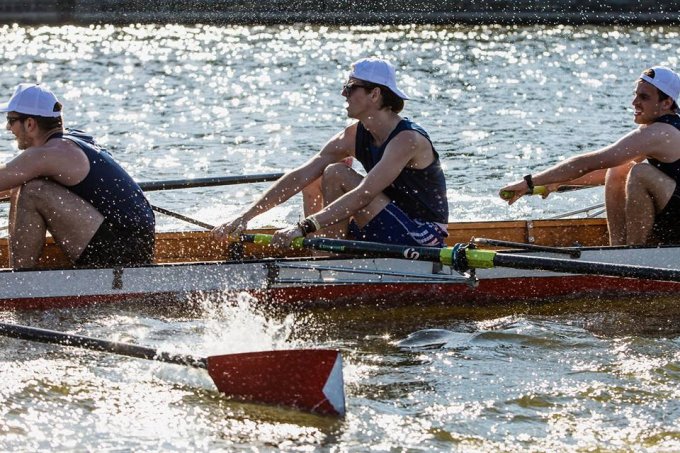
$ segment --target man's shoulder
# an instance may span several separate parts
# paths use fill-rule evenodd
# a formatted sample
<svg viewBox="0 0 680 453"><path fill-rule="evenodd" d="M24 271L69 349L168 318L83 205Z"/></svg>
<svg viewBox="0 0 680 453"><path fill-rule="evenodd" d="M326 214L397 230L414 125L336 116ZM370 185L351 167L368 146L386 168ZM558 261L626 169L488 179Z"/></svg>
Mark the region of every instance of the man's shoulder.
<svg viewBox="0 0 680 453"><path fill-rule="evenodd" d="M666 122L653 122L653 123L642 125L637 129L637 133L641 136L650 139L655 139L668 140L669 138L673 140L680 140L680 129L674 125Z"/></svg>
<svg viewBox="0 0 680 453"><path fill-rule="evenodd" d="M411 146L415 145L418 147L424 146L423 147L431 148L431 144L429 138L417 129L404 129L398 133L390 143L391 144L393 143L398 146Z"/></svg>

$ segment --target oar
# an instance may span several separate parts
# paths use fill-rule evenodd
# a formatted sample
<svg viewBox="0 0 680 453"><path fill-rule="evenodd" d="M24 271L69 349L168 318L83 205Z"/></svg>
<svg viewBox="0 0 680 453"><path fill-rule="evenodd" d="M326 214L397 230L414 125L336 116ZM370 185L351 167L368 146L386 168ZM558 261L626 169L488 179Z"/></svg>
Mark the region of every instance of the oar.
<svg viewBox="0 0 680 453"><path fill-rule="evenodd" d="M207 370L219 391L236 400L285 406L326 415L344 416L345 410L341 355L339 351L323 349L285 350L232 354L204 357L199 357L161 352L147 347L13 324L0 323L0 335L32 341L70 346L203 369Z"/></svg>
<svg viewBox="0 0 680 453"><path fill-rule="evenodd" d="M599 275L680 282L680 270L620 264L532 256L476 249L467 244L460 243L453 246L440 248L430 247L407 246L357 241L321 238L298 238L293 241L292 248L308 248L337 253L355 254L370 257L389 257L413 260L439 262L450 267L459 272L465 272L470 269L482 269L498 267L551 271L555 272ZM261 234L249 234L241 236L243 241L266 245L270 243L272 236Z"/></svg>
<svg viewBox="0 0 680 453"><path fill-rule="evenodd" d="M139 185L143 191L153 191L192 188L213 186L242 184L274 181L283 176L283 173L271 173L267 174L261 174L243 175L186 179L140 182Z"/></svg>
<svg viewBox="0 0 680 453"><path fill-rule="evenodd" d="M213 230L214 226L210 224L201 221L160 207L151 204L152 209L155 211L163 214L186 222L191 224L196 225L208 230Z"/></svg>
<svg viewBox="0 0 680 453"><path fill-rule="evenodd" d="M570 256L573 258L580 258L581 254L581 250L573 247L554 247L508 241L484 238L473 238L471 243L492 246L516 248L530 251L545 252L559 254L565 254Z"/></svg>
<svg viewBox="0 0 680 453"><path fill-rule="evenodd" d="M556 192L560 193L565 192L590 188L597 187L592 185L562 185L557 188ZM544 195L548 192L546 186L539 185L534 187L532 191L529 195ZM500 191L501 198L508 200L514 196L515 192L510 190Z"/></svg>

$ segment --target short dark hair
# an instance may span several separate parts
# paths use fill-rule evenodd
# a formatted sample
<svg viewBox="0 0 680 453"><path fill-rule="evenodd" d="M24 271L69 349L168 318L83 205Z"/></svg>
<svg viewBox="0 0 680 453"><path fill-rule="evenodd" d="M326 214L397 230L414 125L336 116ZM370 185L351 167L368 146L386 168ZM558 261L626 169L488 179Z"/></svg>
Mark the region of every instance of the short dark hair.
<svg viewBox="0 0 680 453"><path fill-rule="evenodd" d="M369 82L366 82L365 88L370 91L375 88L379 88L382 96L382 102L380 107L381 109L388 108L395 113L399 113L403 110L404 106L404 100L387 87L386 86Z"/></svg>
<svg viewBox="0 0 680 453"><path fill-rule="evenodd" d="M34 118L39 128L46 131L51 130L57 128L63 128L63 121L62 116L56 117L29 116Z"/></svg>
<svg viewBox="0 0 680 453"><path fill-rule="evenodd" d="M38 128L42 130L47 131L57 128L63 128L63 119L61 115L57 117L47 117L35 115L27 114L19 112L14 112L21 116L22 119L32 118L37 122ZM57 102L54 107L53 112L61 112L62 108L61 103Z"/></svg>
<svg viewBox="0 0 680 453"><path fill-rule="evenodd" d="M671 98L670 96L662 91L657 87L655 86L660 101L662 101ZM655 75L655 73L654 69L649 69L643 71L643 75L645 75L651 78L652 79L654 79ZM673 103L670 110L677 111L679 107L678 106L675 100Z"/></svg>

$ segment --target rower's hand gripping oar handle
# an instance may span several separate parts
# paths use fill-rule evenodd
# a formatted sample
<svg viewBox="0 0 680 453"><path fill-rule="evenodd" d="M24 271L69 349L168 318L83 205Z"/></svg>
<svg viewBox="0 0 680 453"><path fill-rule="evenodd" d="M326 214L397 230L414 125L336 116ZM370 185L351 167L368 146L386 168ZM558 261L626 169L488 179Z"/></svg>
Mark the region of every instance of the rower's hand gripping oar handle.
<svg viewBox="0 0 680 453"><path fill-rule="evenodd" d="M547 192L547 188L544 186L536 186L531 190L524 195L539 195L544 196ZM501 198L505 200L509 200L513 198L515 194L515 191L507 190L502 190L500 193Z"/></svg>
<svg viewBox="0 0 680 453"><path fill-rule="evenodd" d="M592 185L561 185L554 191L559 193L596 187ZM525 195L540 195L545 197L549 193L547 186L542 185L534 186L534 187L531 191L526 193ZM500 193L501 198L505 200L509 200L513 198L515 194L515 191L506 190L502 190Z"/></svg>

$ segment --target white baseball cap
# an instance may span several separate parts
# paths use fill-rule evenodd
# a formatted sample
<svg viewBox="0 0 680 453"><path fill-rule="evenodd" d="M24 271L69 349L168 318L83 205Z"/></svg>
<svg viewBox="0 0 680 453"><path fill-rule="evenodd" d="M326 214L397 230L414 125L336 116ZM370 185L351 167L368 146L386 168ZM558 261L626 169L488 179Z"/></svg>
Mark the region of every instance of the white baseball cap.
<svg viewBox="0 0 680 453"><path fill-rule="evenodd" d="M677 103L680 96L680 77L677 73L666 67L656 66L649 69L654 70L654 76L653 78L643 73L639 78L651 84L670 97Z"/></svg>
<svg viewBox="0 0 680 453"><path fill-rule="evenodd" d="M39 85L27 83L22 83L17 86L14 93L8 102L0 103L0 112L8 112L12 111L28 115L33 115L43 117L60 117L62 113L61 110L61 105L55 95L47 89Z"/></svg>
<svg viewBox="0 0 680 453"><path fill-rule="evenodd" d="M397 87L396 80L396 75L395 68L388 62L383 59L373 58L364 58L352 63L352 70L349 76L350 77L373 83L387 87L396 95L405 100L410 99L407 95Z"/></svg>

